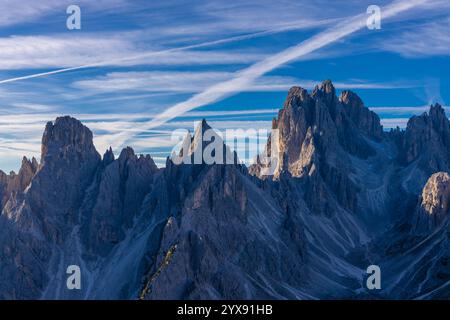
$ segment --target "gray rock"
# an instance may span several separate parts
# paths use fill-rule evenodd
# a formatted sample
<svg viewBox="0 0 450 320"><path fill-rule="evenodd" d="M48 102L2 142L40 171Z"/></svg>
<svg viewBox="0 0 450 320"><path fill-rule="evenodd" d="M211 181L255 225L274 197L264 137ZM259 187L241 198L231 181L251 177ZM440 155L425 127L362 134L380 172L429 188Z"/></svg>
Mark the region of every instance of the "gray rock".
<svg viewBox="0 0 450 320"><path fill-rule="evenodd" d="M299 87L293 87L272 126L280 131L279 142L269 138L266 150L278 142L280 160L274 176L259 176L265 164L260 161L248 169L239 162L234 152L228 164L209 164L202 158L193 161L197 150L201 154L215 143L227 154L228 148L218 135L209 141L199 140L211 127L203 120L193 135L186 136L184 149L167 160L165 169L158 169L150 156L137 156L130 147L124 148L117 159L110 147L101 159L93 144L91 131L76 119L63 117L47 124L42 141L41 163L24 158L19 174L0 172L0 196L2 207L0 220L0 299L255 299L370 298L411 299L450 298L450 254L448 217L450 142L449 123L441 106L432 106L429 113L411 119L405 132L399 129L384 133L377 115L367 109L357 95L345 90L338 99L331 81L327 80L315 88L311 94ZM366 267L377 263L382 269L383 289L374 293L365 287ZM82 290L69 290L65 287L66 267L74 263L82 269ZM175 159L190 160L179 164Z"/></svg>
<svg viewBox="0 0 450 320"><path fill-rule="evenodd" d="M423 189L418 206L415 213L413 223L413 233L423 233L426 235L431 233L446 223L449 213L450 189L450 175L446 172L439 172L432 175L428 180Z"/></svg>
<svg viewBox="0 0 450 320"><path fill-rule="evenodd" d="M36 173L38 169L38 165L37 161L34 157L30 160L23 156L21 167L17 175L13 170L8 176L2 171L0 169L0 208L2 209L7 202L12 196L16 196L17 193L22 193L29 185L32 179Z"/></svg>

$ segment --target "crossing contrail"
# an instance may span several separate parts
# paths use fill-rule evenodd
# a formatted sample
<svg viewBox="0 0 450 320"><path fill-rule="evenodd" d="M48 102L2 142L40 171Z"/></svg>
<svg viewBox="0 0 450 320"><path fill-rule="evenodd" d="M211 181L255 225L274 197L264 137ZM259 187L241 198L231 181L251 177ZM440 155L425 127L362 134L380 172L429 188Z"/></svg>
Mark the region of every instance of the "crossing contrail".
<svg viewBox="0 0 450 320"><path fill-rule="evenodd" d="M106 66L135 60L155 57L162 56L167 54L208 47L227 43L240 41L276 33L301 29L325 24L338 20L336 19L330 19L321 21L315 24L310 24L306 25L303 23L293 24L289 24L268 30L237 36L190 45L151 52L143 53L136 55L125 57L78 66L63 68L50 71L32 74L1 80L0 79L0 84L9 83L24 80L36 78L73 71L91 68Z"/></svg>
<svg viewBox="0 0 450 320"><path fill-rule="evenodd" d="M331 28L329 28L306 40L294 46L288 48L274 55L264 59L236 73L234 78L214 85L184 101L177 104L168 109L151 120L147 122L136 124L135 130L139 128L142 132L162 125L168 121L196 108L215 102L232 94L242 91L251 85L256 79L280 66L328 45L366 27L368 15L365 13L356 16ZM405 1L396 1L387 6L381 8L382 19L394 17L398 14L428 2L428 0L409 0ZM133 137L136 133L123 132L113 136L111 140L115 147L119 147L125 143L129 138Z"/></svg>

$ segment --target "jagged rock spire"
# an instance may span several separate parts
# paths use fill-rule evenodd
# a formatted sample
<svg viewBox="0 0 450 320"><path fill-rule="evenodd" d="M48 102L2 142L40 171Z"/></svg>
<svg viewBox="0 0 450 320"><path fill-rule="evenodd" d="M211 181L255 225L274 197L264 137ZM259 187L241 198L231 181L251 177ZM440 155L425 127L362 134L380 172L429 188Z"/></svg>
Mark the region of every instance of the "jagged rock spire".
<svg viewBox="0 0 450 320"><path fill-rule="evenodd" d="M79 121L69 116L65 116L63 117L58 117L53 124L53 122L48 122L45 129L42 139L41 154L41 161L43 165L47 158L63 157L69 153L74 152L78 153L82 157L88 156L94 154L99 156L95 149L93 142L93 137L92 132Z"/></svg>
<svg viewBox="0 0 450 320"><path fill-rule="evenodd" d="M427 114L426 112L419 116L414 116L408 121L404 136L403 147L402 153L404 162L408 164L414 161L418 160L423 168L432 172L441 171L446 171L450 170L450 123L441 105L437 104L431 106Z"/></svg>
<svg viewBox="0 0 450 320"><path fill-rule="evenodd" d="M381 140L383 135L383 128L380 123L380 119L377 114L365 107L363 102L358 95L351 91L343 91L339 97L339 101L343 104L344 108L344 112L348 115L349 119L355 124L357 128L370 137L377 140Z"/></svg>
<svg viewBox="0 0 450 320"><path fill-rule="evenodd" d="M190 132L187 133L183 141L181 148L178 153L173 153L171 156L173 163L178 164L238 164L239 162L236 152L232 151L225 143L225 142L219 133L209 126L209 125L204 118L197 126L193 137ZM206 156L209 159L205 159Z"/></svg>
<svg viewBox="0 0 450 320"><path fill-rule="evenodd" d="M106 166L111 163L115 160L115 157L111 147L105 151L105 152L102 159L103 159L103 163L105 167Z"/></svg>
<svg viewBox="0 0 450 320"><path fill-rule="evenodd" d="M412 225L413 223L413 233L418 234L430 234L445 223L448 219L449 213L450 191L450 175L446 172L439 172L432 175L428 180L423 189L418 206L414 215Z"/></svg>
<svg viewBox="0 0 450 320"><path fill-rule="evenodd" d="M13 170L9 175L7 175L0 171L0 211L4 206L10 198L16 196L17 193L22 193L29 185L32 179L38 170L39 166L37 161L33 156L31 160L23 156L21 167L17 175Z"/></svg>

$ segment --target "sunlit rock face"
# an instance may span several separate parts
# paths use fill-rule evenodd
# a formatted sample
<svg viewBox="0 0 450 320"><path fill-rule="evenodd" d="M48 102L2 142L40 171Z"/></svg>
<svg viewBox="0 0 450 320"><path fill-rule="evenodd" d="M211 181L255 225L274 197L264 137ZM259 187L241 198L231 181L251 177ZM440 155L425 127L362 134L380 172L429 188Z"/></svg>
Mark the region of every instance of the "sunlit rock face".
<svg viewBox="0 0 450 320"><path fill-rule="evenodd" d="M360 298L420 299L449 298L450 269L448 207L450 191L450 138L449 123L441 106L432 105L429 112L411 119L406 129L384 132L378 116L367 108L355 93L345 90L338 97L331 81L326 80L311 92L293 86L272 125L280 134L269 138L266 150L276 146L277 165L272 175L263 174L265 164L260 161L246 169L204 119L192 134L185 137L182 150L167 159L165 168L158 169L149 155L137 155L130 146L120 150L107 149L102 158L94 147L92 132L78 120L65 116L48 123L43 134L41 161L24 159L19 173L0 173L0 299L313 299ZM382 290L373 291L365 288L366 268L373 263L382 269ZM68 290L66 282L68 265L78 265L81 271L81 290ZM206 153L221 158L221 163L211 164L201 156ZM211 136L206 141L201 138L208 132Z"/></svg>
<svg viewBox="0 0 450 320"><path fill-rule="evenodd" d="M414 232L431 233L447 222L448 218L450 194L450 175L446 172L439 172L432 175L428 180L423 189L415 216L414 227Z"/></svg>

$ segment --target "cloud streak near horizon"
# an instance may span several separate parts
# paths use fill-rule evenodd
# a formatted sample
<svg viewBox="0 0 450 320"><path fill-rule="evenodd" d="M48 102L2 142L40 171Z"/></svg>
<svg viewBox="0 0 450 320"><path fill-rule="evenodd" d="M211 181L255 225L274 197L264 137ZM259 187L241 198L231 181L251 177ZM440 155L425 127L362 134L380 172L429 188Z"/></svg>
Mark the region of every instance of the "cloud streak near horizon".
<svg viewBox="0 0 450 320"><path fill-rule="evenodd" d="M165 165L165 157L169 154L175 142L171 140L172 134L176 129L194 129L195 123L198 118L208 117L208 123L217 130L238 129L246 129L250 127L254 129L265 129L270 128L271 118L277 114L278 108L270 109L217 111L190 111L180 120L167 123L158 128L146 133L145 138L134 137L130 142L137 153L149 153L153 155L164 155L157 161L159 166ZM24 155L33 156L39 159L40 149L40 137L49 117L55 118L59 114L37 113L31 117L27 114L11 115L0 115L0 154L4 160L10 158L13 164ZM100 153L106 150L110 144L109 137L121 132L140 133L135 127L136 121L144 121L148 118L148 114L74 114L73 116L80 120L94 132L94 144ZM385 129L398 127L405 128L408 121L411 116L420 114L429 110L429 106L411 107L376 107L370 109L378 114ZM121 149L113 150L116 155L120 154ZM446 112L450 110L450 106L444 106Z"/></svg>

